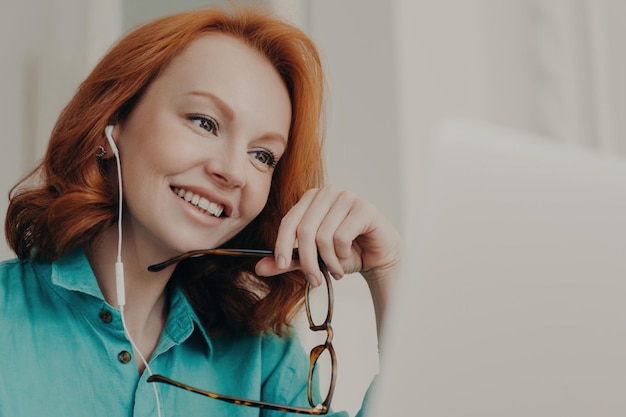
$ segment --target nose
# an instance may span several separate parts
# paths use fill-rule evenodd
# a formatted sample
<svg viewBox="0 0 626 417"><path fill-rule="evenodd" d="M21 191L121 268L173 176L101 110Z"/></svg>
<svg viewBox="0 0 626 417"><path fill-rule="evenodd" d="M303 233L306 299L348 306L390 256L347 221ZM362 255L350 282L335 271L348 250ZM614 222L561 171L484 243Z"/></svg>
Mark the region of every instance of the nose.
<svg viewBox="0 0 626 417"><path fill-rule="evenodd" d="M244 186L246 182L246 167L248 157L246 152L232 148L228 148L213 153L211 157L207 159L204 165L205 172L223 186L228 187L240 188Z"/></svg>

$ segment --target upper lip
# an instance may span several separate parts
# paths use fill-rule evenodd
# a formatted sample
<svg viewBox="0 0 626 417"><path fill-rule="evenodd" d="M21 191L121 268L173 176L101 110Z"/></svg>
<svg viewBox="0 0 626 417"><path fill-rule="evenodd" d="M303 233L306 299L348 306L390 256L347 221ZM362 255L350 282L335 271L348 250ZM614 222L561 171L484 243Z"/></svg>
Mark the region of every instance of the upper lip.
<svg viewBox="0 0 626 417"><path fill-rule="evenodd" d="M205 198L209 201L223 206L224 210L222 216L228 217L232 216L234 204L226 198L218 195L206 189L206 188L189 185L179 185L171 184L171 187L182 189L186 190Z"/></svg>

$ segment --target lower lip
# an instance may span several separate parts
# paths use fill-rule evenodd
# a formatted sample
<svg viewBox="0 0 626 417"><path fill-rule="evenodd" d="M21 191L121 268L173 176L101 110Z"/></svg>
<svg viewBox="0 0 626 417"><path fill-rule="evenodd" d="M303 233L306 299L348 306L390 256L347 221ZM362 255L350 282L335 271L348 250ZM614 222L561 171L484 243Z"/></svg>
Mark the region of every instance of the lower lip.
<svg viewBox="0 0 626 417"><path fill-rule="evenodd" d="M172 191L174 197L181 206L185 214L189 217L195 222L199 223L206 226L214 226L222 222L222 218L216 217L207 212L205 213L201 212L197 207L191 204L182 198Z"/></svg>

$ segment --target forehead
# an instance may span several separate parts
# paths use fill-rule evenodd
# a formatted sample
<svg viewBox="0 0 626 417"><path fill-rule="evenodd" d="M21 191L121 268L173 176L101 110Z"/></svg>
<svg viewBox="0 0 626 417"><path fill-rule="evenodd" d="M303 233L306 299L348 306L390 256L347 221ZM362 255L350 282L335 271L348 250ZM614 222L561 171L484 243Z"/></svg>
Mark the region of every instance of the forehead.
<svg viewBox="0 0 626 417"><path fill-rule="evenodd" d="M211 97L212 102L208 104L220 103L218 108L232 120L259 131L263 130L279 132L282 136L287 137L291 122L291 100L285 83L274 66L266 56L237 37L219 33L211 33L202 36L192 42L166 66L160 75L152 82L142 100L144 104L152 102L154 107L159 103L171 103L185 109L189 107L190 100L200 97Z"/></svg>
<svg viewBox="0 0 626 417"><path fill-rule="evenodd" d="M258 82L262 84L271 84L275 88L277 83L286 88L282 79L268 58L252 46L247 44L243 40L232 35L220 33L208 33L194 40L178 55L168 64L160 77L177 76L183 79L178 82L184 81L190 83L197 79L215 77L220 77L220 83L234 81L243 86ZM251 81L246 84L246 79Z"/></svg>

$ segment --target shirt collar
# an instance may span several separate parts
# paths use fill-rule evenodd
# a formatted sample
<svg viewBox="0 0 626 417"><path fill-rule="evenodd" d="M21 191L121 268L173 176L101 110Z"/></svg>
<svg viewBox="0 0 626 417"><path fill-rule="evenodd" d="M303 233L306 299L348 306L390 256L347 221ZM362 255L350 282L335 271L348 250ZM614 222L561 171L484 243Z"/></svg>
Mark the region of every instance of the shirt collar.
<svg viewBox="0 0 626 417"><path fill-rule="evenodd" d="M99 305L105 302L104 298L90 264L82 248L77 248L51 264L51 280L52 284L69 291L77 292L89 295L99 300ZM164 331L173 344L180 344L189 338L195 331L199 331L207 347L207 355L212 349L211 339L182 289L178 286L173 286L170 296L170 310Z"/></svg>
<svg viewBox="0 0 626 417"><path fill-rule="evenodd" d="M53 284L71 291L78 291L98 298L103 300L104 298L98 284L92 269L86 256L81 248L77 248L51 264L51 280Z"/></svg>
<svg viewBox="0 0 626 417"><path fill-rule="evenodd" d="M174 286L170 295L170 310L167 323L164 330L173 341L178 344L189 338L194 331L198 332L202 335L202 339L206 342L207 349L207 354L211 354L212 346L211 338L205 329L195 311L191 305L183 290L178 286Z"/></svg>

